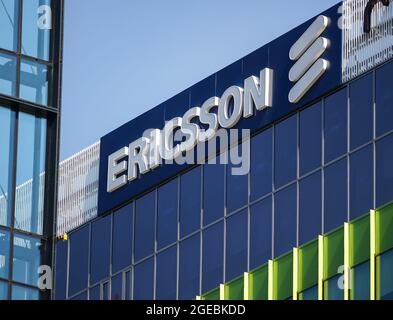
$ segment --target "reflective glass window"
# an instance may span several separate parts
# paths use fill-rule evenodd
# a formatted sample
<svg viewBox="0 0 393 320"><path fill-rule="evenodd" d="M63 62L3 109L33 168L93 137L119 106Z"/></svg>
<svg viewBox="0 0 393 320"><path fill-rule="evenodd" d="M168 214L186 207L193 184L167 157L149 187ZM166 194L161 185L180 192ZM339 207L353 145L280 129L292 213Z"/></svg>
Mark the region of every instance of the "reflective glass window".
<svg viewBox="0 0 393 320"><path fill-rule="evenodd" d="M376 133L378 137L388 132L393 129L393 123L391 120L393 117L393 108L391 107L393 103L393 92L390 84L393 78L393 62L385 65L381 68L377 69L376 74Z"/></svg>
<svg viewBox="0 0 393 320"><path fill-rule="evenodd" d="M304 292L300 293L300 300L311 301L318 300L318 286L315 286L313 287L303 291Z"/></svg>
<svg viewBox="0 0 393 320"><path fill-rule="evenodd" d="M157 274L156 283L156 300L176 300L177 274L177 248L178 247L174 246L157 255L157 266L156 270Z"/></svg>
<svg viewBox="0 0 393 320"><path fill-rule="evenodd" d="M278 257L292 250L296 246L297 224L297 186L294 184L279 192L275 196L274 233L274 257Z"/></svg>
<svg viewBox="0 0 393 320"><path fill-rule="evenodd" d="M225 180L225 165L219 164L219 159L220 158L216 159L216 164L208 164L204 165L204 177L203 200L203 220L205 226L215 221L224 216L224 210L225 190L224 186Z"/></svg>
<svg viewBox="0 0 393 320"><path fill-rule="evenodd" d="M198 234L180 242L179 253L179 300L190 300L194 299L199 294L200 264L200 234Z"/></svg>
<svg viewBox="0 0 393 320"><path fill-rule="evenodd" d="M227 167L227 214L228 214L247 205L248 201L248 175L249 171L244 168L250 156L245 152L247 152L245 147L239 147L239 150L233 149L228 152L228 156L229 160ZM239 160L232 157L241 157L243 162L239 165L234 163Z"/></svg>
<svg viewBox="0 0 393 320"><path fill-rule="evenodd" d="M350 156L350 219L352 220L363 215L368 213L373 206L373 146L370 145L363 149L358 151Z"/></svg>
<svg viewBox="0 0 393 320"><path fill-rule="evenodd" d="M393 250L390 250L377 258L377 267L378 265L377 276L378 280L377 283L379 287L379 296L381 300L393 300L393 272L392 274L393 266Z"/></svg>
<svg viewBox="0 0 393 320"><path fill-rule="evenodd" d="M20 286L14 285L12 287L12 300L21 301L35 300L39 300L39 292L38 290Z"/></svg>
<svg viewBox="0 0 393 320"><path fill-rule="evenodd" d="M328 280L324 283L324 288L325 292L324 299L327 300L344 300L344 293L342 279L342 275L340 274Z"/></svg>
<svg viewBox="0 0 393 320"><path fill-rule="evenodd" d="M157 231L157 244L159 250L177 241L178 214L178 178L158 188L158 215L157 222L158 220Z"/></svg>
<svg viewBox="0 0 393 320"><path fill-rule="evenodd" d="M300 125L300 146L299 150L300 154L300 174L301 176L320 167L322 159L322 102L315 105L300 112Z"/></svg>
<svg viewBox="0 0 393 320"><path fill-rule="evenodd" d="M201 189L202 177L201 175L202 171L202 167L200 166L181 176L180 199L180 237L182 238L195 231L199 229L201 224Z"/></svg>
<svg viewBox="0 0 393 320"><path fill-rule="evenodd" d="M250 180L251 188L250 192L251 202L271 192L272 190L272 179L273 169L272 165L273 141L273 129L269 129L261 133L251 139L251 157Z"/></svg>
<svg viewBox="0 0 393 320"><path fill-rule="evenodd" d="M71 296L87 287L88 277L89 244L90 236L89 230L89 226L85 226L70 235L69 246L69 285L68 292L70 296Z"/></svg>
<svg viewBox="0 0 393 320"><path fill-rule="evenodd" d="M6 49L12 51L17 51L18 29L18 0L3 0L0 9L0 30L2 30L0 37L0 48Z"/></svg>
<svg viewBox="0 0 393 320"><path fill-rule="evenodd" d="M351 149L357 148L371 140L373 136L373 80L372 73L354 82L350 86L350 139Z"/></svg>
<svg viewBox="0 0 393 320"><path fill-rule="evenodd" d="M125 274L125 290L124 288L125 296L125 300L131 300L132 298L132 271L127 271Z"/></svg>
<svg viewBox="0 0 393 320"><path fill-rule="evenodd" d="M0 225L6 226L10 226L11 220L11 212L13 188L13 176L12 172L13 164L13 151L14 139L15 117L15 112L14 112L7 108L0 107L0 173L1 171L0 180Z"/></svg>
<svg viewBox="0 0 393 320"><path fill-rule="evenodd" d="M325 189L324 212L324 232L326 233L340 227L347 219L347 160L345 159L331 165L325 169Z"/></svg>
<svg viewBox="0 0 393 320"><path fill-rule="evenodd" d="M156 193L152 192L137 200L135 206L135 249L135 260L137 261L144 258L149 255L153 253L155 244L155 223Z"/></svg>
<svg viewBox="0 0 393 320"><path fill-rule="evenodd" d="M322 231L322 175L320 171L301 180L299 184L299 245L302 245L317 238Z"/></svg>
<svg viewBox="0 0 393 320"><path fill-rule="evenodd" d="M78 301L84 301L88 300L87 291L84 292L79 294L71 299L71 300Z"/></svg>
<svg viewBox="0 0 393 320"><path fill-rule="evenodd" d="M370 300L370 263L366 262L353 268L351 272L352 280L351 300Z"/></svg>
<svg viewBox="0 0 393 320"><path fill-rule="evenodd" d="M297 116L292 116L292 117L278 124L275 128L275 187L276 189L283 186L296 179L297 173Z"/></svg>
<svg viewBox="0 0 393 320"><path fill-rule="evenodd" d="M68 247L68 241L58 241L56 244L56 261L55 284L55 300L66 300L67 273L67 267L68 253L67 255Z"/></svg>
<svg viewBox="0 0 393 320"><path fill-rule="evenodd" d="M8 232L1 230L0 231L0 278L7 279L8 279L9 267L9 263L10 243L10 236Z"/></svg>
<svg viewBox="0 0 393 320"><path fill-rule="evenodd" d="M21 63L20 78L20 98L24 100L42 105L48 105L48 87L49 71L47 66L39 63L30 61L28 60L22 59Z"/></svg>
<svg viewBox="0 0 393 320"><path fill-rule="evenodd" d="M120 273L112 278L111 283L111 300L123 300L122 295L123 280L122 273Z"/></svg>
<svg viewBox="0 0 393 320"><path fill-rule="evenodd" d="M89 290L89 300L94 301L99 301L100 299L100 285L98 285L94 287Z"/></svg>
<svg viewBox="0 0 393 320"><path fill-rule="evenodd" d="M325 103L324 117L325 121L324 140L325 138L325 164L345 154L347 150L347 121L348 117L347 104L347 93L346 89L344 89L326 98Z"/></svg>
<svg viewBox="0 0 393 320"><path fill-rule="evenodd" d="M16 68L17 62L15 57L11 55L3 53L0 53L0 94L3 94L11 96L16 96Z"/></svg>
<svg viewBox="0 0 393 320"><path fill-rule="evenodd" d="M23 113L19 113L18 126L17 171L15 205L15 228L21 230L38 234L42 234L43 222L44 200L46 151L46 138L47 120L43 118L39 118L29 114Z"/></svg>
<svg viewBox="0 0 393 320"><path fill-rule="evenodd" d="M272 198L270 197L251 206L250 211L250 269L254 269L266 263L272 256Z"/></svg>
<svg viewBox="0 0 393 320"><path fill-rule="evenodd" d="M28 236L20 235L15 235L14 238L13 273L13 280L23 284L27 284L33 286L37 286L39 275L38 271L41 264L41 255L43 252L43 246L40 240Z"/></svg>
<svg viewBox="0 0 393 320"><path fill-rule="evenodd" d="M7 282L4 282L0 281L0 301L8 300L8 286Z"/></svg>
<svg viewBox="0 0 393 320"><path fill-rule="evenodd" d="M219 223L203 231L203 247L202 270L202 292L208 292L219 286L223 281L223 263L224 241L224 227L223 223Z"/></svg>
<svg viewBox="0 0 393 320"><path fill-rule="evenodd" d="M51 0L23 0L22 27L22 48L23 54L35 57L44 60L49 60L49 47L50 41L52 13L51 10Z"/></svg>
<svg viewBox="0 0 393 320"><path fill-rule="evenodd" d="M113 231L112 266L112 273L115 273L131 265L132 261L133 239L133 205L131 204L122 208L114 213L113 218Z"/></svg>
<svg viewBox="0 0 393 320"><path fill-rule="evenodd" d="M103 279L109 276L110 260L111 227L111 217L110 215L92 223L91 236L91 249L90 256L91 254L90 269L90 283L94 284Z"/></svg>
<svg viewBox="0 0 393 320"><path fill-rule="evenodd" d="M110 286L109 281L108 281L102 284L102 300L107 301L110 299L110 294L109 290Z"/></svg>
<svg viewBox="0 0 393 320"><path fill-rule="evenodd" d="M133 296L134 300L153 300L154 296L154 259L152 258L145 261L135 266L134 283L134 294Z"/></svg>
<svg viewBox="0 0 393 320"><path fill-rule="evenodd" d="M226 230L226 273L226 277L225 281L227 282L232 280L239 276L247 270L248 244L248 210L244 210L232 216L227 219Z"/></svg>
<svg viewBox="0 0 393 320"><path fill-rule="evenodd" d="M376 147L377 153L376 158L376 171L377 207L387 204L393 200L393 168L392 164L393 154L393 135L390 135L377 142Z"/></svg>

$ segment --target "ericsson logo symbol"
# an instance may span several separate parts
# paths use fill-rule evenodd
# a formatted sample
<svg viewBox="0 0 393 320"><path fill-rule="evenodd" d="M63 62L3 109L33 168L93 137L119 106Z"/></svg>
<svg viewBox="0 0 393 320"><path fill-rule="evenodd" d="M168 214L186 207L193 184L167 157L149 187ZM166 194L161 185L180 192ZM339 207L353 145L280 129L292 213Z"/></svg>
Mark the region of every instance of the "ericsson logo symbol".
<svg viewBox="0 0 393 320"><path fill-rule="evenodd" d="M290 51L289 56L292 61L296 61L289 73L289 80L295 83L289 94L289 101L292 103L298 103L304 96L323 75L329 67L329 63L327 60L320 58L330 45L330 41L320 35L326 30L331 20L325 16L319 16L296 42L291 48Z"/></svg>

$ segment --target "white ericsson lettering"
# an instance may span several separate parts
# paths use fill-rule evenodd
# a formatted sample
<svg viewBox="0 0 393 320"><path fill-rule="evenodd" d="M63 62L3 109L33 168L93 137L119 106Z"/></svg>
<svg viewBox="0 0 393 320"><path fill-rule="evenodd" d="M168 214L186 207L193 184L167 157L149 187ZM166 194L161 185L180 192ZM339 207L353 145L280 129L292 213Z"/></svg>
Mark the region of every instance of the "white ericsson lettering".
<svg viewBox="0 0 393 320"><path fill-rule="evenodd" d="M194 107L190 109L181 117L177 117L167 122L162 130L158 129L149 130L139 139L131 143L128 147L124 147L109 156L108 161L107 192L110 193L115 191L144 174L158 167L163 161L170 162L179 157L185 152L191 151L199 144L213 139L216 135L220 128L229 129L237 125L242 117L248 118L254 115L254 107L258 112L273 106L273 69L265 68L260 73L260 78L252 76L244 80L244 88L233 86L227 89L221 97L213 97L206 100L201 107ZM175 145L174 136L179 130L186 137L185 141L180 141ZM205 130L201 129L194 119L199 119L200 123L209 127ZM212 108L218 108L218 115L212 112Z"/></svg>

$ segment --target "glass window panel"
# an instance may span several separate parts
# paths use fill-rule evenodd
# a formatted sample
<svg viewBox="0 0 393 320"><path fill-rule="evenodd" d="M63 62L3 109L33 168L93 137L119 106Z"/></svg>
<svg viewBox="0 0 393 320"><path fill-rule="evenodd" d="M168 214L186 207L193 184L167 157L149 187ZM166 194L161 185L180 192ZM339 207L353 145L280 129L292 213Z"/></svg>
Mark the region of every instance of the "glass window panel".
<svg viewBox="0 0 393 320"><path fill-rule="evenodd" d="M157 274L156 283L156 300L176 300L177 272L177 248L178 247L174 246L157 255L157 265L156 270Z"/></svg>
<svg viewBox="0 0 393 320"><path fill-rule="evenodd" d="M132 261L133 239L133 205L132 204L122 208L113 214L113 236L112 269L112 273L115 273L131 265Z"/></svg>
<svg viewBox="0 0 393 320"><path fill-rule="evenodd" d="M56 254L55 287L55 300L66 300L67 276L67 267L68 253L67 255L68 249L68 241L57 241L56 246Z"/></svg>
<svg viewBox="0 0 393 320"><path fill-rule="evenodd" d="M125 299L127 300L131 300L132 298L132 271L129 271L125 273Z"/></svg>
<svg viewBox="0 0 393 320"><path fill-rule="evenodd" d="M8 279L9 268L9 264L10 244L10 236L8 232L1 230L0 231L0 278L7 279Z"/></svg>
<svg viewBox="0 0 393 320"><path fill-rule="evenodd" d="M393 249L377 257L377 288L378 298L381 300L393 300L393 272L392 274L393 266Z"/></svg>
<svg viewBox="0 0 393 320"><path fill-rule="evenodd" d="M122 287L123 289L123 277L122 273L120 273L112 278L111 283L111 300L123 300Z"/></svg>
<svg viewBox="0 0 393 320"><path fill-rule="evenodd" d="M325 190L324 213L324 232L327 233L341 226L347 219L347 160L345 159L331 165L325 169Z"/></svg>
<svg viewBox="0 0 393 320"><path fill-rule="evenodd" d="M28 55L45 60L49 60L49 49L51 29L51 12L50 8L51 2L50 0L23 0L22 41L22 54ZM45 11L38 13L38 9L45 10Z"/></svg>
<svg viewBox="0 0 393 320"><path fill-rule="evenodd" d="M320 167L322 160L322 102L315 105L300 112L300 125L300 146L299 150L300 154L300 174L301 176Z"/></svg>
<svg viewBox="0 0 393 320"><path fill-rule="evenodd" d="M2 30L0 37L0 48L6 49L12 51L17 51L18 29L18 0L3 0L0 9L0 30Z"/></svg>
<svg viewBox="0 0 393 320"><path fill-rule="evenodd" d="M37 286L39 277L38 270L41 263L41 256L43 248L41 241L31 237L27 236L19 235L15 235L14 238L13 273L13 280L23 284L27 284L33 286Z"/></svg>
<svg viewBox="0 0 393 320"><path fill-rule="evenodd" d="M109 290L109 282L106 282L102 284L102 298L103 296L102 300L107 301L109 300L110 293Z"/></svg>
<svg viewBox="0 0 393 320"><path fill-rule="evenodd" d="M13 147L14 143L15 113L11 109L0 107L0 183L0 225L6 226L10 226L11 221L11 217L13 186Z"/></svg>
<svg viewBox="0 0 393 320"><path fill-rule="evenodd" d="M363 215L368 213L373 206L373 160L373 146L371 145L355 153L350 156L350 220L353 220Z"/></svg>
<svg viewBox="0 0 393 320"><path fill-rule="evenodd" d="M89 290L89 300L94 301L99 301L100 299L100 285L98 285L94 287Z"/></svg>
<svg viewBox="0 0 393 320"><path fill-rule="evenodd" d="M269 197L251 206L250 217L250 268L253 269L258 267L265 263L272 258L272 199L273 198Z"/></svg>
<svg viewBox="0 0 393 320"><path fill-rule="evenodd" d="M42 234L43 230L44 194L45 184L46 144L46 138L47 120L43 118L39 118L29 114L23 113L19 113L18 126L19 130L18 134L17 167L16 189L15 204L15 228L21 230L38 234Z"/></svg>
<svg viewBox="0 0 393 320"><path fill-rule="evenodd" d="M48 67L42 64L22 59L21 63L20 78L20 98L30 102L36 103L42 105L48 105L48 91L49 73Z"/></svg>
<svg viewBox="0 0 393 320"><path fill-rule="evenodd" d="M12 300L20 301L35 300L39 300L39 291L34 289L24 287L15 285L13 285L12 288Z"/></svg>
<svg viewBox="0 0 393 320"><path fill-rule="evenodd" d="M370 300L370 263L366 262L356 267L351 270L351 275L352 279L351 280L352 290L350 291L351 295L351 300Z"/></svg>
<svg viewBox="0 0 393 320"><path fill-rule="evenodd" d="M154 259L152 258L145 261L140 264L135 266L134 283L134 295L133 293L134 300L154 300Z"/></svg>
<svg viewBox="0 0 393 320"><path fill-rule="evenodd" d="M204 202L203 219L204 225L208 225L224 216L224 204L225 194L224 190L225 174L225 165L220 165L219 156L216 160L216 164L208 164L204 165L204 177L203 204Z"/></svg>
<svg viewBox="0 0 393 320"><path fill-rule="evenodd" d="M250 178L251 188L250 192L251 202L271 192L272 190L272 179L273 169L272 164L273 142L273 129L269 129L261 133L251 139L251 169Z"/></svg>
<svg viewBox="0 0 393 320"><path fill-rule="evenodd" d="M389 63L380 68L376 70L376 133L378 137L388 132L393 129L393 123L391 120L393 117L393 109L391 106L393 103L393 92L390 85L392 81L393 75L393 63Z"/></svg>
<svg viewBox="0 0 393 320"><path fill-rule="evenodd" d="M94 284L100 281L109 276L110 260L111 227L111 215L98 220L92 224L91 235L91 247L90 276L90 283Z"/></svg>
<svg viewBox="0 0 393 320"><path fill-rule="evenodd" d="M372 73L354 82L350 86L350 126L351 148L352 150L364 144L372 139L373 135L373 80Z"/></svg>
<svg viewBox="0 0 393 320"><path fill-rule="evenodd" d="M275 187L276 189L283 186L296 179L297 173L297 116L292 116L292 117L278 124L275 128Z"/></svg>
<svg viewBox="0 0 393 320"><path fill-rule="evenodd" d="M311 288L306 290L301 293L300 294L300 300L311 301L318 300L318 286L315 286Z"/></svg>
<svg viewBox="0 0 393 320"><path fill-rule="evenodd" d="M342 284L342 275L338 275L324 282L324 289L325 293L324 296L324 300L344 300L344 292Z"/></svg>
<svg viewBox="0 0 393 320"><path fill-rule="evenodd" d="M16 96L16 68L17 62L16 57L5 53L0 53L0 94L12 96Z"/></svg>
<svg viewBox="0 0 393 320"><path fill-rule="evenodd" d="M202 167L200 166L181 176L180 201L180 237L182 238L186 236L199 229L201 224L201 182Z"/></svg>
<svg viewBox="0 0 393 320"><path fill-rule="evenodd" d="M232 280L244 273L247 269L248 243L248 210L244 210L232 216L227 219L226 230L226 277L225 281L227 282Z"/></svg>
<svg viewBox="0 0 393 320"><path fill-rule="evenodd" d="M87 291L84 292L80 294L79 294L71 299L71 300L78 301L87 301L88 299L87 295Z"/></svg>
<svg viewBox="0 0 393 320"><path fill-rule="evenodd" d="M301 180L299 186L299 244L302 245L317 238L322 231L322 176L321 172L318 172Z"/></svg>
<svg viewBox="0 0 393 320"><path fill-rule="evenodd" d="M178 216L178 178L158 188L158 211L157 240L157 244L159 250L167 246L176 242L177 238Z"/></svg>
<svg viewBox="0 0 393 320"><path fill-rule="evenodd" d="M194 299L199 294L200 278L200 235L198 234L188 239L180 242L179 255L179 299L182 300L190 300Z"/></svg>
<svg viewBox="0 0 393 320"><path fill-rule="evenodd" d="M376 153L377 151L376 160L376 175L377 203L377 207L387 204L393 200L393 167L392 163L393 155L393 135L390 135L377 142L376 147Z"/></svg>
<svg viewBox="0 0 393 320"><path fill-rule="evenodd" d="M203 231L203 247L202 270L202 292L208 292L219 286L223 281L223 267L224 237L224 227L223 223L219 223Z"/></svg>
<svg viewBox="0 0 393 320"><path fill-rule="evenodd" d="M89 241L90 239L89 226L86 226L70 234L69 247L70 245L69 252L69 295L71 296L80 291L86 288L88 284L88 271L89 249Z"/></svg>
<svg viewBox="0 0 393 320"><path fill-rule="evenodd" d="M5 282L1 282L0 280L0 301L8 300L8 284Z"/></svg>
<svg viewBox="0 0 393 320"><path fill-rule="evenodd" d="M325 164L343 155L347 150L347 118L348 114L347 107L347 93L346 89L344 89L326 98L324 115L325 119Z"/></svg>
<svg viewBox="0 0 393 320"><path fill-rule="evenodd" d="M297 222L297 186L295 184L275 194L275 204L274 225L275 229L274 234L274 257L278 257L292 250L296 246Z"/></svg>
<svg viewBox="0 0 393 320"><path fill-rule="evenodd" d="M136 213L135 222L135 260L138 261L153 253L155 244L155 223L156 193L152 192L137 200L135 204L136 208L135 215Z"/></svg>
<svg viewBox="0 0 393 320"><path fill-rule="evenodd" d="M248 158L249 160L249 155L246 154L246 148L242 147L241 146L241 150L235 151L232 148L228 153L229 162L227 166L227 214L231 213L247 205L248 201L248 172L245 174L241 174L233 170L239 170L241 165L234 165L231 153L240 154L244 158Z"/></svg>

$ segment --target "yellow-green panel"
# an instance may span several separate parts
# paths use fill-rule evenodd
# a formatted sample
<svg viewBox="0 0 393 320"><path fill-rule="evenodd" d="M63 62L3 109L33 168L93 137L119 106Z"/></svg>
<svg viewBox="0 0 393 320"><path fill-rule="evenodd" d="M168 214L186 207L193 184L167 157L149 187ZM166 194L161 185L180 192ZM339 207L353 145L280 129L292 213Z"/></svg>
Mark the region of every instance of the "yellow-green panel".
<svg viewBox="0 0 393 320"><path fill-rule="evenodd" d="M325 236L324 243L324 279L328 279L337 275L340 267L344 265L344 228L339 229Z"/></svg>
<svg viewBox="0 0 393 320"><path fill-rule="evenodd" d="M366 261L370 259L370 218L368 214L367 216L356 221L350 224L350 267L353 267Z"/></svg>
<svg viewBox="0 0 393 320"><path fill-rule="evenodd" d="M377 254L379 254L389 250L393 248L393 204L392 204L378 210L376 218L377 238L378 236L377 243Z"/></svg>
<svg viewBox="0 0 393 320"><path fill-rule="evenodd" d="M299 248L299 280L298 282L299 286L298 290L301 292L314 286L318 284L318 241L313 241L313 242Z"/></svg>
<svg viewBox="0 0 393 320"><path fill-rule="evenodd" d="M285 300L292 297L293 275L293 253L290 253L274 261L273 270L274 279L273 280L273 288L274 292L273 294L274 300Z"/></svg>
<svg viewBox="0 0 393 320"><path fill-rule="evenodd" d="M225 300L243 300L244 296L244 276L241 277L236 279L225 285Z"/></svg>
<svg viewBox="0 0 393 320"><path fill-rule="evenodd" d="M220 288L218 288L206 294L201 297L203 301L204 300L220 300Z"/></svg>
<svg viewBox="0 0 393 320"><path fill-rule="evenodd" d="M249 299L252 300L268 300L268 265L266 264L259 268L249 273Z"/></svg>

